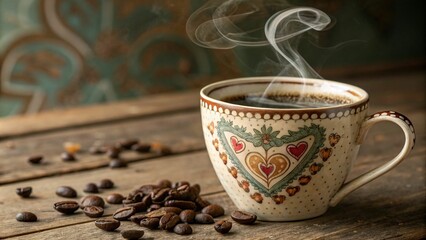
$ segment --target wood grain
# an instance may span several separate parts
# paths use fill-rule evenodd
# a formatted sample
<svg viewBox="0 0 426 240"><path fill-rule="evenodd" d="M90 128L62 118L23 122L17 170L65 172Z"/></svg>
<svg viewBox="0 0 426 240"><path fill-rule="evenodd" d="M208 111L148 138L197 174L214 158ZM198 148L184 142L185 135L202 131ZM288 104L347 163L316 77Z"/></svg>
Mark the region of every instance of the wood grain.
<svg viewBox="0 0 426 240"><path fill-rule="evenodd" d="M106 144L112 144L120 140L127 139L138 139L143 142L158 142L171 147L173 154L180 154L203 149L205 145L202 139L202 133L200 117L198 111L194 112L187 112L183 114L170 114L166 117L157 117L138 120L129 120L116 123L99 126L85 127L77 129L56 132L18 138L12 142L16 146L12 149L6 147L4 142L0 148L0 185L13 182L91 169L108 166L109 161L108 157L104 155L91 155L86 150L95 142ZM63 151L63 143L67 141L79 142L86 151L76 155L79 161L73 162L64 162L60 159L60 155ZM126 161L131 162L158 157L159 153L140 154L133 152L125 152L122 156ZM38 155L41 154L45 156L45 164L39 165L32 165L27 162L27 158L32 155Z"/></svg>
<svg viewBox="0 0 426 240"><path fill-rule="evenodd" d="M190 91L192 92L181 93L161 94L135 100L125 101L101 105L95 105L83 107L67 109L63 109L48 111L32 115L20 116L15 116L7 118L1 120L0 129L0 140L18 136L28 135L43 132L74 127L79 126L83 126L106 123L128 119L132 119L171 112L181 112L190 109L195 109L199 107L199 95L198 91Z"/></svg>

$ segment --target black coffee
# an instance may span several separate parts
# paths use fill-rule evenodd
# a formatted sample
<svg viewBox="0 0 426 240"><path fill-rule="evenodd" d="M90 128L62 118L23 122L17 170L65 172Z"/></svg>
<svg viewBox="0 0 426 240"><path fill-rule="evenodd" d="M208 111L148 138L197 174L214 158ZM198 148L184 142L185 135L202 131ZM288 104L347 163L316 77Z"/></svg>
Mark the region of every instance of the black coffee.
<svg viewBox="0 0 426 240"><path fill-rule="evenodd" d="M269 95L265 96L254 94L248 95L239 95L235 96L227 97L221 100L223 101L234 104L246 106L268 108L290 109L307 108L312 108L329 107L348 103L351 102L347 99L337 99L329 97L323 96L312 96L302 97L298 95Z"/></svg>

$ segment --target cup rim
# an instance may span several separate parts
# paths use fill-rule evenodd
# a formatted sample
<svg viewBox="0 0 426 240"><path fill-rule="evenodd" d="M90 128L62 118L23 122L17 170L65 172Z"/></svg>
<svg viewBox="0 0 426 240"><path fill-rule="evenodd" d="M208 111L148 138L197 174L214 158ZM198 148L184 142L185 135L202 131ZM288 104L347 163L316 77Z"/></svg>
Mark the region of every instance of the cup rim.
<svg viewBox="0 0 426 240"><path fill-rule="evenodd" d="M369 97L366 91L356 86L329 80L308 78L265 76L260 77L247 77L224 80L207 85L200 90L200 98L202 106L207 107L211 109L215 109L219 112L234 111L238 114L240 112L247 113L249 112L253 114L258 113L262 115L269 114L282 114L286 113L291 114L300 113L317 114L321 114L325 113L329 114L334 112L338 116L340 112L344 115L357 113L367 108ZM316 86L327 84L331 86L339 88L352 95L359 97L359 99L349 103L343 103L338 105L332 106L309 108L299 108L295 109L285 108L281 109L277 108L259 107L247 106L230 103L208 96L214 91L222 88L240 84L255 83L260 83L271 82L272 78L280 83L301 84L306 84Z"/></svg>

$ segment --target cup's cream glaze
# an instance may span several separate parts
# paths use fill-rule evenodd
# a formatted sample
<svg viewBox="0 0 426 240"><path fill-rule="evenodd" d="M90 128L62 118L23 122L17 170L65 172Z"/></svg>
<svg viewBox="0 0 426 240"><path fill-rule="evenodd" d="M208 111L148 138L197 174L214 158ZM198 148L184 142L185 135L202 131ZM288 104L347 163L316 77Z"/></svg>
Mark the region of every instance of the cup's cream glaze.
<svg viewBox="0 0 426 240"><path fill-rule="evenodd" d="M401 114L389 111L378 113L367 118L368 94L360 88L346 84L323 80L291 78L287 77L258 77L229 80L212 84L201 89L201 111L204 136L210 159L220 181L228 194L238 208L256 214L260 220L273 221L288 221L305 219L315 217L325 213L329 206L334 206L345 196L352 191L388 171L404 159L414 145L414 130L410 121ZM406 137L405 146L399 155L382 166L347 183L344 182L356 157L361 143L370 127L376 123L383 120L395 122L403 129ZM263 92L273 78L275 93L295 95L302 93L317 97L343 100L347 103L330 107L295 109L286 109L264 108L236 105L221 101L232 96Z"/></svg>

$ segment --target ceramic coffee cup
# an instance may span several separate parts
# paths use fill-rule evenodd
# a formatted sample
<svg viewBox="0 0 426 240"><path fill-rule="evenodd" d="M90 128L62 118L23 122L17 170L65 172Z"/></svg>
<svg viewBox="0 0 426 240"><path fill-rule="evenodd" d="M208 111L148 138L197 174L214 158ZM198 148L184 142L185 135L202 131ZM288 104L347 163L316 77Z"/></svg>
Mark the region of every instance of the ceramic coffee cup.
<svg viewBox="0 0 426 240"><path fill-rule="evenodd" d="M257 77L223 81L206 86L201 91L201 107L202 123L205 141L211 162L222 185L238 209L255 213L259 220L274 221L288 221L305 219L319 216L326 212L329 206L334 206L352 191L382 175L400 163L409 153L414 145L415 133L410 120L400 113L389 111L380 112L367 116L368 102L368 94L360 88L346 84L325 80L282 77ZM345 180L366 134L373 125L383 121L389 121L397 124L405 133L405 143L400 153L395 158L345 184ZM230 102L249 96L262 94L268 88L269 95L290 102L301 101L308 106L285 108L250 106Z"/></svg>

